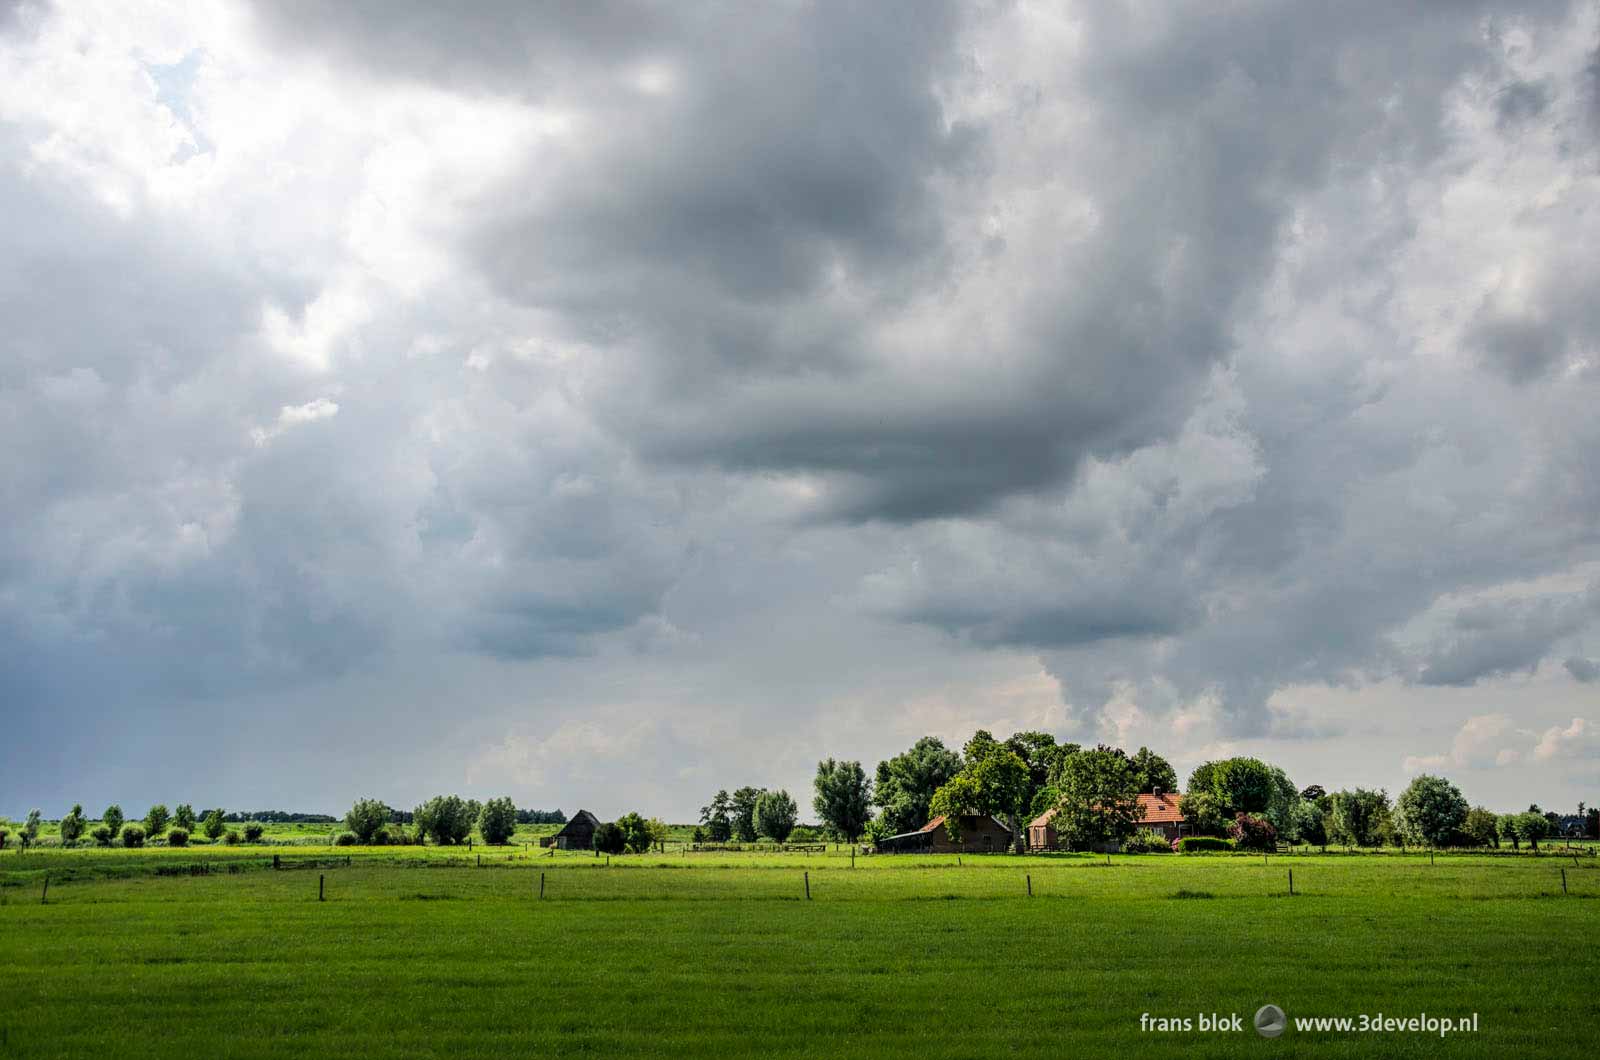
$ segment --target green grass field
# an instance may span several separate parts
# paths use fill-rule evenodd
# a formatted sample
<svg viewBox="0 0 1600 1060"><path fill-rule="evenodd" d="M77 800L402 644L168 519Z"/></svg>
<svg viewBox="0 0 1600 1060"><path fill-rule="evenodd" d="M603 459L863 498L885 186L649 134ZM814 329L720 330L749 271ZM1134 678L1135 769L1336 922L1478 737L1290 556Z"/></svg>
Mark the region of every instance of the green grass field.
<svg viewBox="0 0 1600 1060"><path fill-rule="evenodd" d="M1600 1042L1599 874L1594 857L1350 856L1198 857L1067 856L868 857L828 854L676 854L605 858L515 850L207 848L6 852L0 878L0 1056L684 1056L1050 1056L1082 1055L1579 1056ZM1267 1001L1295 1016L1479 1016L1476 1034L1289 1032L1274 1042L1256 1036L1249 1019ZM1243 1016L1242 1033L1141 1032L1140 1014L1192 1017L1205 1011Z"/></svg>

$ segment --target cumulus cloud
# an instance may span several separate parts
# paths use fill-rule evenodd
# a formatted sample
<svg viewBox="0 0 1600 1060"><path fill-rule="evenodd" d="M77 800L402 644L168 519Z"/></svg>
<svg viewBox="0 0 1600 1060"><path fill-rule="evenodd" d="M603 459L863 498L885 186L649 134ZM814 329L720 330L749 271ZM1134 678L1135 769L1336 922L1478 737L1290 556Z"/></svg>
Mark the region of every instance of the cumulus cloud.
<svg viewBox="0 0 1600 1060"><path fill-rule="evenodd" d="M0 5L0 203L8 220L0 361L0 603L0 688L16 738L0 752L0 797L61 726L60 791L92 752L184 725L202 701L229 723L289 716L340 740L379 731L419 776L511 784L528 796L611 781L680 813L703 802L713 754L801 772L820 755L891 753L906 735L1014 722L1097 739L1179 734L1189 749L1343 747L1342 768L1365 768L1353 741L1456 733L1448 751L1407 765L1473 769L1593 755L1587 732L1558 724L1596 671L1582 647L1596 620L1600 355L1593 247L1600 239L1594 6L1581 3L1187 7L807 3L740 11L690 5L589 4L562 9L358 3ZM1568 674L1551 700L1490 709L1473 696L1537 682L1562 657ZM608 733L624 748L670 745L678 761L639 778L595 746ZM399 732L432 712L459 733L424 764ZM1329 688L1360 704L1335 718L1307 705ZM1383 705L1396 686L1417 699L1403 717Z"/></svg>

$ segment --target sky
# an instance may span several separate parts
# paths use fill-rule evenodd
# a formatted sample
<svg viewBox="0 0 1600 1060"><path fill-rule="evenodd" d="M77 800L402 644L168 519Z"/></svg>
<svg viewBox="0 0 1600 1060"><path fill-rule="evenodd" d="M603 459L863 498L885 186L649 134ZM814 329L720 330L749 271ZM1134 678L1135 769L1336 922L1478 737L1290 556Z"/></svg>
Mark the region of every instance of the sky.
<svg viewBox="0 0 1600 1060"><path fill-rule="evenodd" d="M1418 772L1442 773L1495 810L1600 802L1600 14L1595 3L1017 3L440 5L430 0L0 3L0 770L0 813L180 803L341 813L357 796L409 807L437 793L691 821L719 787L786 787L806 808L820 757L878 762L930 733L958 746L977 728L1156 749L1183 774L1211 757L1258 754L1304 785L1401 788Z"/></svg>

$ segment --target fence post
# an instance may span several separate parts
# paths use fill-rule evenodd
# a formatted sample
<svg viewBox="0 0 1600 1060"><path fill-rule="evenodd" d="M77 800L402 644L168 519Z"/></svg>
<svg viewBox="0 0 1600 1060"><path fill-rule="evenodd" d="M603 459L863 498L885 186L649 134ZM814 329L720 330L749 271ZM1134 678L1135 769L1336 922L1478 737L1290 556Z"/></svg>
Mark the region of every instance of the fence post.
<svg viewBox="0 0 1600 1060"><path fill-rule="evenodd" d="M1031 879L1031 874L1027 874L1025 878L1027 882L1027 889L1028 897L1032 898Z"/></svg>
<svg viewBox="0 0 1600 1060"><path fill-rule="evenodd" d="M806 871L804 875L805 895L808 901L811 897L809 889L809 871Z"/></svg>
<svg viewBox="0 0 1600 1060"><path fill-rule="evenodd" d="M46 904L48 890L49 878L48 874L45 874L43 882L43 892L41 896L41 904ZM1564 877L1564 869L1563 871L1563 879Z"/></svg>
<svg viewBox="0 0 1600 1060"><path fill-rule="evenodd" d="M1567 879L1565 869L1563 866L1561 873L1563 892L1564 896L1568 893L1567 886Z"/></svg>
<svg viewBox="0 0 1600 1060"><path fill-rule="evenodd" d="M273 853L272 867L275 871L280 868L280 855L276 853Z"/></svg>
<svg viewBox="0 0 1600 1060"><path fill-rule="evenodd" d="M324 894L325 876L319 873L319 902L325 900Z"/></svg>
<svg viewBox="0 0 1600 1060"><path fill-rule="evenodd" d="M476 867L481 868L481 855L476 855Z"/></svg>
<svg viewBox="0 0 1600 1060"><path fill-rule="evenodd" d="M543 900L545 892L545 873L541 871L539 879L539 899Z"/></svg>
<svg viewBox="0 0 1600 1060"><path fill-rule="evenodd" d="M1289 890L1290 895L1294 896L1294 888L1292 868L1288 870Z"/></svg>

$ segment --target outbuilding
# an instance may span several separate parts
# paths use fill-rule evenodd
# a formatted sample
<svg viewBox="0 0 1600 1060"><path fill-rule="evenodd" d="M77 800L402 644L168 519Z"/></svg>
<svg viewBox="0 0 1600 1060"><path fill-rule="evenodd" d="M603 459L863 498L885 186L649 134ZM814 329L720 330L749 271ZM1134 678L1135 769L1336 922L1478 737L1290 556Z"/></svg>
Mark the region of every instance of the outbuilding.
<svg viewBox="0 0 1600 1060"><path fill-rule="evenodd" d="M559 849L592 849L594 834L600 823L597 817L587 810L579 810L555 835L545 837L539 841L542 847L555 847Z"/></svg>
<svg viewBox="0 0 1600 1060"><path fill-rule="evenodd" d="M947 817L943 815L937 816L916 831L888 837L877 842L877 851L885 853L965 853L1006 852L1011 846L1012 830L991 815L970 814L960 816L960 841L953 840L946 825Z"/></svg>

